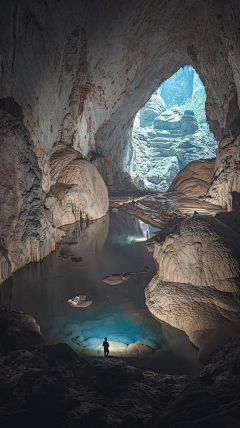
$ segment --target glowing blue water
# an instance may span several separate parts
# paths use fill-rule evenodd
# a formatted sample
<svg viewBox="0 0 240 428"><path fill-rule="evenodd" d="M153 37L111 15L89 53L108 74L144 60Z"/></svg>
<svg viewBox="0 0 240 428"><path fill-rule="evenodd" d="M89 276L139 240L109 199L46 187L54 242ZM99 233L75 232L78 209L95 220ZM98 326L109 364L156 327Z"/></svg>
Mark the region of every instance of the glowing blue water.
<svg viewBox="0 0 240 428"><path fill-rule="evenodd" d="M153 258L148 252L143 242L137 242L127 237L144 238L148 230L150 236L153 230L137 219L123 212L115 212L89 225L87 229L81 231L78 225L70 225L64 228L67 242L78 242L72 245L62 245L41 263L31 264L14 274L11 280L6 282L1 290L1 298L2 302L33 316L39 324L47 344L52 344L61 341L67 343L79 352L89 355L103 355L102 341L106 335L110 344L110 353L115 353L130 357L129 349L140 344L140 351L147 352L150 366L173 359L173 365L185 366L179 369L173 367L173 372L183 372L196 373L200 367L197 356L197 352L191 345L185 334L166 325L162 325L150 315L145 305L144 289L156 272ZM129 279L120 284L113 286L103 283L102 278L111 274L125 272L138 272L147 266L151 269L147 273L131 275ZM85 308L73 307L69 305L68 300L79 294L84 294L92 301L91 305ZM79 263L71 262L71 253L75 257L82 257L83 261ZM70 254L69 259L65 260L61 256L63 252Z"/></svg>

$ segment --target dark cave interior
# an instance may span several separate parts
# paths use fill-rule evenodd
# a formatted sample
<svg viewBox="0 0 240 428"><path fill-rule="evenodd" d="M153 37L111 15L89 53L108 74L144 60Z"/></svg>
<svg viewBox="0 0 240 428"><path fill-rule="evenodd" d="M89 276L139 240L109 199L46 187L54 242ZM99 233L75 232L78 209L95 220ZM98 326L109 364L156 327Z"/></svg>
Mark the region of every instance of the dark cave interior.
<svg viewBox="0 0 240 428"><path fill-rule="evenodd" d="M1 0L0 101L0 274L1 289L0 324L0 408L3 427L24 426L41 427L164 428L238 427L240 418L240 170L239 166L240 134L240 4L238 0L120 0L57 0ZM101 336L88 314L95 310L101 320L101 310L94 305L100 294L106 308L108 298L113 300L114 314L109 312L106 325L112 325L119 318L128 332L119 339L120 331L109 341L115 353L108 358L102 358ZM173 372L181 365L188 352L198 353L199 372ZM168 372L149 365L154 359L169 368ZM50 344L50 321L59 334ZM165 338L157 348L156 339L159 330ZM82 277L75 289L68 279ZM183 101L174 82L178 79L181 84ZM107 278L116 283L114 287L102 281ZM51 285L43 287L44 274ZM141 331L150 326L146 338ZM145 257L152 270L146 268ZM66 312L72 315L66 322ZM92 288L87 286L91 277Z"/></svg>

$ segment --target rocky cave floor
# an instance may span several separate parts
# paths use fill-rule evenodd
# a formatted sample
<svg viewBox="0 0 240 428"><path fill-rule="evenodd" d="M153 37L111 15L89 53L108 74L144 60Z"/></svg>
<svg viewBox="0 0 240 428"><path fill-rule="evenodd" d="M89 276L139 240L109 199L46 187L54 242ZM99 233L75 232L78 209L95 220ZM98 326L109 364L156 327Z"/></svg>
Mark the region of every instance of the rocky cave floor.
<svg viewBox="0 0 240 428"><path fill-rule="evenodd" d="M219 353L212 357L211 363L204 367L198 377L192 377L188 375L168 375L146 368L138 368L116 357L86 358L78 355L66 344L61 343L50 346L45 345L38 326L33 318L18 311L0 307L0 396L1 428L29 426L38 428L47 427L89 427L109 428L118 427L133 428L206 427L239 427L240 411L240 337L236 338L225 345Z"/></svg>

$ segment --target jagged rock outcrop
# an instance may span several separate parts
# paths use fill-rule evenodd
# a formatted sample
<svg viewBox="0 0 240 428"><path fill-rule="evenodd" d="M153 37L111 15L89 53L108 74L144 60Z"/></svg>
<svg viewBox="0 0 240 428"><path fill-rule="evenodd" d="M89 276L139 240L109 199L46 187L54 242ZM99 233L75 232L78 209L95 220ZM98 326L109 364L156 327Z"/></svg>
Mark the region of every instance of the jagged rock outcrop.
<svg viewBox="0 0 240 428"><path fill-rule="evenodd" d="M53 223L57 226L73 223L82 219L88 218L92 220L98 219L105 215L109 207L108 192L105 183L94 165L88 161L81 158L79 152L70 147L54 152L50 161L51 167L51 189L47 196L45 203L46 207L51 211Z"/></svg>
<svg viewBox="0 0 240 428"><path fill-rule="evenodd" d="M224 209L231 211L235 209L238 210L240 207L240 136L233 136L231 132L220 142L216 157L214 174L210 188L209 188L206 200L212 203L220 205Z"/></svg>
<svg viewBox="0 0 240 428"><path fill-rule="evenodd" d="M194 215L180 224L176 232L165 239L164 243L155 244L154 256L159 266L158 274L152 280L146 289L146 303L150 311L155 317L168 323L175 327L185 331L191 340L199 349L200 360L205 363L209 361L210 356L226 342L229 336L234 336L240 333L240 256L239 235L221 222L209 216Z"/></svg>
<svg viewBox="0 0 240 428"><path fill-rule="evenodd" d="M0 109L0 190L1 188L0 197L1 206L0 213L0 235L1 239L0 254L0 282L7 278L10 274L31 261L39 261L49 254L55 247L56 242L65 234L57 229L48 221L44 207L44 203L45 195L42 189L42 172L37 163L37 159L29 142L29 133L14 116Z"/></svg>
<svg viewBox="0 0 240 428"><path fill-rule="evenodd" d="M174 191L182 193L189 197L197 198L197 197L206 195L207 192L211 183L214 171L214 167L215 159L199 159L201 160L191 162L184 167L176 176L168 190L170 192Z"/></svg>

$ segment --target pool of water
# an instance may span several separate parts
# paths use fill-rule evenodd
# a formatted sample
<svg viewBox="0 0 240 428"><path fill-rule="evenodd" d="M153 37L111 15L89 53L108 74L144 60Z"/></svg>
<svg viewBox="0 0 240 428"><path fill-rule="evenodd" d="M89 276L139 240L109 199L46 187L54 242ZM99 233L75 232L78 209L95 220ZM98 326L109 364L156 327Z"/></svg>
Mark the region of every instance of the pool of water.
<svg viewBox="0 0 240 428"><path fill-rule="evenodd" d="M86 228L79 224L64 226L66 244L62 244L41 263L32 263L15 273L0 289L1 303L24 312L34 317L39 325L47 344L66 342L78 352L95 357L103 355L102 342L107 335L111 356L121 356L134 362L137 356L141 364L165 372L180 374L184 373L197 374L202 367L198 360L198 354L184 333L154 319L148 311L145 302L144 290L156 271L154 260L145 247L143 240L154 233L154 229L136 218L121 211L111 212L103 218L91 223ZM101 280L108 275L124 272L137 272L120 284L110 285ZM85 295L93 303L85 308L69 306L68 300L80 294ZM146 265L150 269L145 273L139 273ZM72 262L81 258L82 261Z"/></svg>

